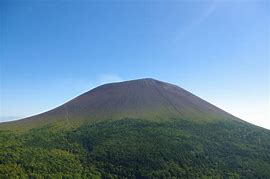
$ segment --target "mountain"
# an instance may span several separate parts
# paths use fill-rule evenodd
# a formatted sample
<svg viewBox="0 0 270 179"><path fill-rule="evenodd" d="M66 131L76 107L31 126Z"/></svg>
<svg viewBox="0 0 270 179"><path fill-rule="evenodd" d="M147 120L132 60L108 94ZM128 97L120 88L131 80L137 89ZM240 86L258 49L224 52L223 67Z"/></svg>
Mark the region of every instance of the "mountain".
<svg viewBox="0 0 270 179"><path fill-rule="evenodd" d="M148 78L146 79L142 79L116 83L107 84L100 86L81 95L59 107L39 115L11 123L7 123L7 125L11 125L11 124L28 127L56 122L71 123L92 122L113 119L130 118L140 118L150 120L163 120L171 118L187 118L191 120L229 120L240 120L228 113L203 100L178 86Z"/></svg>
<svg viewBox="0 0 270 179"><path fill-rule="evenodd" d="M89 91L52 110L35 116L12 122L0 123L0 178L118 178L270 178L270 131L253 125L241 120L181 88L175 85L152 79L140 79L125 82L106 84Z"/></svg>

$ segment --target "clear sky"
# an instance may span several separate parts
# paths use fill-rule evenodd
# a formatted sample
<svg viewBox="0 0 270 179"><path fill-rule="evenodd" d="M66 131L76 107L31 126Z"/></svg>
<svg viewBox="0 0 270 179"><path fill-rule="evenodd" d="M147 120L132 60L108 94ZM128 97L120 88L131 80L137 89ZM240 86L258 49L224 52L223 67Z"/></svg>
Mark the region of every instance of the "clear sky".
<svg viewBox="0 0 270 179"><path fill-rule="evenodd" d="M270 6L268 0L242 0L238 1L228 0L205 1L201 0L181 1L153 0L125 1L103 0L99 1L75 0L16 0L0 0L0 57L1 63L0 112L1 120L25 117L49 110L102 83L149 77L176 84L246 121L270 129L270 36Z"/></svg>

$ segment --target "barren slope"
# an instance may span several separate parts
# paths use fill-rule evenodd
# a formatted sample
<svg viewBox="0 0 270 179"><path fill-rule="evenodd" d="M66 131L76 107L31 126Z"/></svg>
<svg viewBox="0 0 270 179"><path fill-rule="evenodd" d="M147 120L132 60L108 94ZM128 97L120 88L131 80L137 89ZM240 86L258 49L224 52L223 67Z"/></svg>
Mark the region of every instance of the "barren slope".
<svg viewBox="0 0 270 179"><path fill-rule="evenodd" d="M62 105L52 110L39 115L13 122L5 123L0 124L0 126L7 128L17 126L29 128L49 123L57 122L71 124L85 122L93 122L111 119L136 118L152 120L165 120L173 118L181 118L200 121L223 120L240 120L220 109L185 90L177 86L171 84L148 78L149 79L142 79L116 83L106 84L89 91Z"/></svg>

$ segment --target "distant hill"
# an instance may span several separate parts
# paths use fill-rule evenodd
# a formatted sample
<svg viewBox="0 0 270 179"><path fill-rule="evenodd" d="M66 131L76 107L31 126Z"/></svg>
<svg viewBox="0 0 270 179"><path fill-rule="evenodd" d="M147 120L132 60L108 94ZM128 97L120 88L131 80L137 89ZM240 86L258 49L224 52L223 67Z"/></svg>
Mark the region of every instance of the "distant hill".
<svg viewBox="0 0 270 179"><path fill-rule="evenodd" d="M0 178L28 177L37 178L59 178L63 177L70 178L270 178L270 131L253 125L239 119L183 89L178 86L152 79L140 79L129 81L102 85L81 95L70 101L50 111L28 118L12 122L0 123Z"/></svg>

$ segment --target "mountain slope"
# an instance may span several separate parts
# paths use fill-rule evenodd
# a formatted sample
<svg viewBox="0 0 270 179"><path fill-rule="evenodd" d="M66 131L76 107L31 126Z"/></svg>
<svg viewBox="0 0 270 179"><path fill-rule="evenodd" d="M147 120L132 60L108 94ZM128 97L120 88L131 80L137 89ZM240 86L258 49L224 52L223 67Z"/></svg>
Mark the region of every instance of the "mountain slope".
<svg viewBox="0 0 270 179"><path fill-rule="evenodd" d="M141 79L124 82L107 84L100 86L81 95L59 107L45 113L25 119L11 123L7 123L7 128L11 124L28 127L33 127L54 122L75 123L101 121L111 119L119 119L131 117L134 118L161 120L172 118L188 118L191 120L216 120L225 119L240 120L235 117L179 87L171 84L152 79Z"/></svg>
<svg viewBox="0 0 270 179"><path fill-rule="evenodd" d="M231 115L177 86L151 79L144 79L104 85L91 90L59 107L42 114L14 122L0 123L0 178L253 178L270 178L270 131L245 122Z"/></svg>

